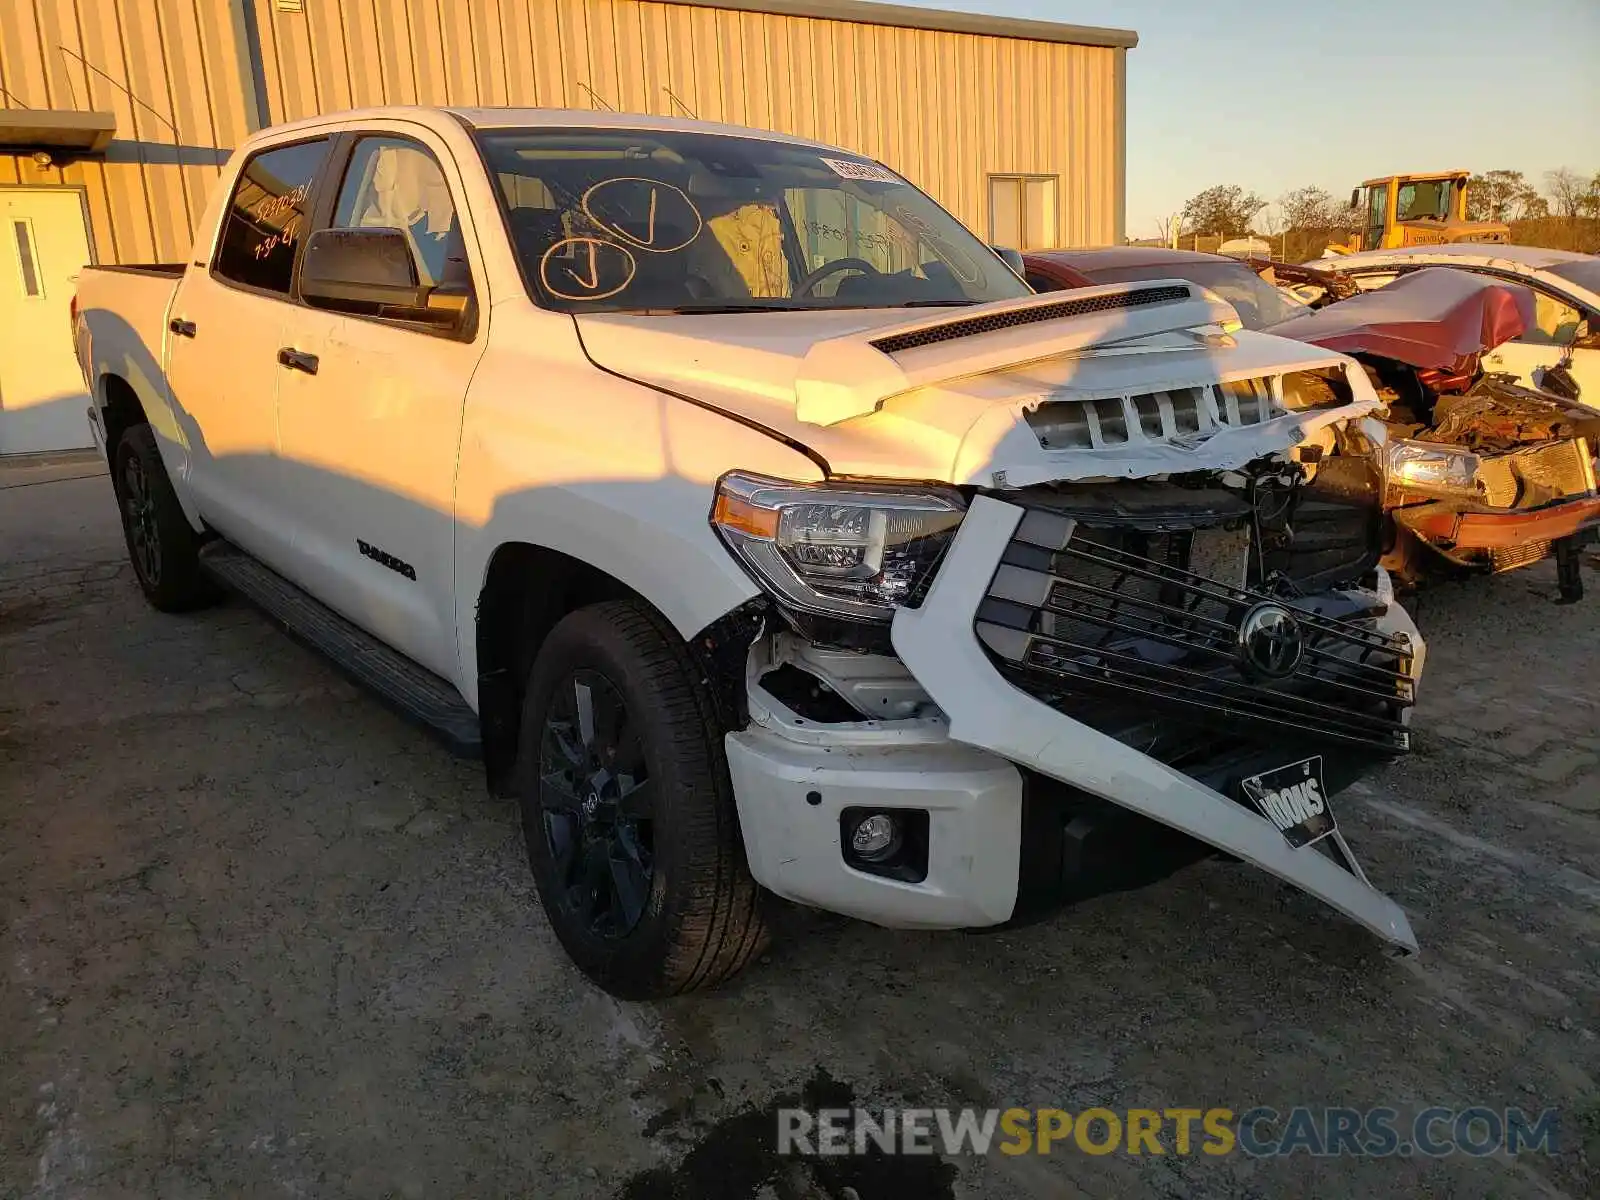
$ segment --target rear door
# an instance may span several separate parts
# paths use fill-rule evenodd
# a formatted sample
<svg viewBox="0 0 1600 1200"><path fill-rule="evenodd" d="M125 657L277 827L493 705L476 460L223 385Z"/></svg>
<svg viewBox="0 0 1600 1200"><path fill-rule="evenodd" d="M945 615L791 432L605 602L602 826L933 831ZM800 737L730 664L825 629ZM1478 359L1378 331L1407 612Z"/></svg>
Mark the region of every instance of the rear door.
<svg viewBox="0 0 1600 1200"><path fill-rule="evenodd" d="M351 620L440 675L456 680L454 545L454 502L462 410L469 382L487 341L487 296L478 295L468 306L469 320L454 332L362 311L335 312L301 305L281 331L280 345L298 365L278 368L278 418L286 501L294 529L294 574L304 585ZM422 284L480 288L483 274L458 168L446 146L429 132L406 122L366 126L343 137L335 166L337 188L319 210L319 226L337 228L394 228L406 233Z"/></svg>
<svg viewBox="0 0 1600 1200"><path fill-rule="evenodd" d="M332 140L325 135L263 149L246 160L227 206L209 262L192 264L173 301L167 331L167 376L180 435L188 443L188 484L204 519L264 561L282 569L289 560L291 536L279 463L275 391L279 374L276 357L285 323L292 313L291 282L319 173L329 154Z"/></svg>

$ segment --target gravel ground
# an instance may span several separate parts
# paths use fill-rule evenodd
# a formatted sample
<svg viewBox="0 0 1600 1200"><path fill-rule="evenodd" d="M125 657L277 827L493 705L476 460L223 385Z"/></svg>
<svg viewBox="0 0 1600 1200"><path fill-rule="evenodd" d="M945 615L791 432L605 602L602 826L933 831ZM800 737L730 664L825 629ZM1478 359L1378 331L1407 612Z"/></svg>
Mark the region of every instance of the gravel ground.
<svg viewBox="0 0 1600 1200"><path fill-rule="evenodd" d="M1428 592L1414 608L1431 644L1414 755L1345 794L1338 815L1370 877L1410 911L1423 953L1401 960L1295 891L1241 865L1204 863L1147 890L1095 900L1029 929L990 935L904 934L791 911L769 956L724 990L657 1005L619 1004L587 984L564 960L533 895L511 806L487 797L478 777L236 602L184 618L149 611L126 568L106 479L70 462L0 474L0 1197L480 1196L881 1200L926 1196L1594 1196L1600 1189L1600 674L1600 599L1556 607L1550 568ZM796 1096L813 1103L1147 1108L1313 1104L1561 1109L1561 1149L1556 1155L1344 1158L1087 1154L776 1161L770 1155L775 1107Z"/></svg>

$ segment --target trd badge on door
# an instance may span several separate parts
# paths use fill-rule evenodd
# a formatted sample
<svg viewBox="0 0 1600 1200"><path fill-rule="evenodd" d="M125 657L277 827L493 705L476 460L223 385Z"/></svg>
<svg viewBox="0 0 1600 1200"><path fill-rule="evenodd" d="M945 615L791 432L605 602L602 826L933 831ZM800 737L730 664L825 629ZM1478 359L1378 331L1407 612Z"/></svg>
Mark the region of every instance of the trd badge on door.
<svg viewBox="0 0 1600 1200"><path fill-rule="evenodd" d="M412 581L417 579L416 571L412 565L391 555L377 547L361 539L357 539L359 550L362 555L390 569Z"/></svg>

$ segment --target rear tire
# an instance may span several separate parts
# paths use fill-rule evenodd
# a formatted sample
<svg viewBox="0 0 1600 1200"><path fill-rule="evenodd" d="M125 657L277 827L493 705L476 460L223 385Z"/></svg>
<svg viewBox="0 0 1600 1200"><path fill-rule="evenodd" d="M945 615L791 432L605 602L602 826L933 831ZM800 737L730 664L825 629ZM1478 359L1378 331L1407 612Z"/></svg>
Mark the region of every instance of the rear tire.
<svg viewBox="0 0 1600 1200"><path fill-rule="evenodd" d="M220 594L216 586L201 571L198 560L199 538L187 521L167 475L150 427L143 423L124 430L113 455L112 476L130 559L137 579L148 601L160 611L175 612L192 610L214 602Z"/></svg>
<svg viewBox="0 0 1600 1200"><path fill-rule="evenodd" d="M546 912L563 947L581 970L608 992L625 999L652 999L716 985L739 971L768 944L761 893L748 872L719 728L712 701L686 646L660 617L640 602L615 600L581 609L562 619L542 645L527 682L514 781L529 860Z"/></svg>

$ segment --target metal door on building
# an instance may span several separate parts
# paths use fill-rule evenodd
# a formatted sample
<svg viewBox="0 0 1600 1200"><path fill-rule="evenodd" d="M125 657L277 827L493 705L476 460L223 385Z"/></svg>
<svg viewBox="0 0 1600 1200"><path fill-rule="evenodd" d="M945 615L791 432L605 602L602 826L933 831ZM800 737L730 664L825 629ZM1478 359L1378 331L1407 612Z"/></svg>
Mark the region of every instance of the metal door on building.
<svg viewBox="0 0 1600 1200"><path fill-rule="evenodd" d="M71 341L70 303L79 270L91 260L82 192L73 188L0 188L0 455L88 447L92 441L86 415L88 400Z"/></svg>

